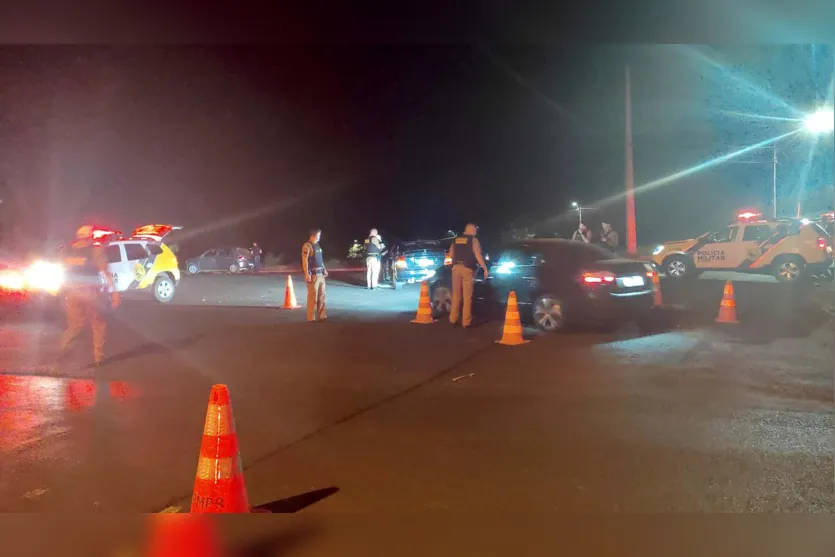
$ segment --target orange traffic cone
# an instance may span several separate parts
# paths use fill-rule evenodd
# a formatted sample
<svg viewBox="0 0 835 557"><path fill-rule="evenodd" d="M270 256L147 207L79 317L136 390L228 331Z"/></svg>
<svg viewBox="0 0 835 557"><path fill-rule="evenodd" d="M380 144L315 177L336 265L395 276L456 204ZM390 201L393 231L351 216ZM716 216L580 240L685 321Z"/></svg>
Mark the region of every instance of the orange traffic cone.
<svg viewBox="0 0 835 557"><path fill-rule="evenodd" d="M515 291L511 291L508 298L505 321L504 323L502 339L495 343L513 346L529 343L530 341L523 339L522 328Z"/></svg>
<svg viewBox="0 0 835 557"><path fill-rule="evenodd" d="M184 515L156 515L151 517L150 525L151 529L147 555L151 557L220 557L221 553L215 534L214 525L209 522L208 517L203 517Z"/></svg>
<svg viewBox="0 0 835 557"><path fill-rule="evenodd" d="M250 511L243 474L229 391L226 385L214 385L211 390L201 445L190 513L249 513Z"/></svg>
<svg viewBox="0 0 835 557"><path fill-rule="evenodd" d="M293 283L290 275L287 275L284 303L281 309L297 309L302 307L298 303L295 295Z"/></svg>
<svg viewBox="0 0 835 557"><path fill-rule="evenodd" d="M663 305L659 274L657 272L653 271L651 275L653 287L653 306L657 307L661 307Z"/></svg>
<svg viewBox="0 0 835 557"><path fill-rule="evenodd" d="M413 323L422 324L430 324L435 322L432 316L432 312L428 285L426 281L422 281L418 308L415 320L410 321Z"/></svg>
<svg viewBox="0 0 835 557"><path fill-rule="evenodd" d="M724 288L723 297L720 305L719 312L716 323L734 324L738 324L739 322L737 318L736 307L733 284L729 279Z"/></svg>

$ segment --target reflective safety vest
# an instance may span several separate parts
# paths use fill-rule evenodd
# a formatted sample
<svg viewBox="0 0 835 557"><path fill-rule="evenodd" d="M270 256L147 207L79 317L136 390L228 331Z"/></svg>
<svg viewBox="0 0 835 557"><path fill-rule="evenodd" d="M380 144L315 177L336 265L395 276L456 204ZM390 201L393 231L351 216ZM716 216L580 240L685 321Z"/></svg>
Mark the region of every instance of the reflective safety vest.
<svg viewBox="0 0 835 557"><path fill-rule="evenodd" d="M74 243L68 248L63 259L66 275L66 281L68 286L81 288L88 287L101 287L102 285L99 268L96 264L94 256L95 247L90 243Z"/></svg>

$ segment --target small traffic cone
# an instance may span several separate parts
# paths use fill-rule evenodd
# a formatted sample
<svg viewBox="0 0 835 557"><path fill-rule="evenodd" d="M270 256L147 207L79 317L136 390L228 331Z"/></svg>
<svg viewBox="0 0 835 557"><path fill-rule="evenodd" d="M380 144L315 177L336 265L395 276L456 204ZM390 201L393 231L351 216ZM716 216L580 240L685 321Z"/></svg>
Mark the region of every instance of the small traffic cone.
<svg viewBox="0 0 835 557"><path fill-rule="evenodd" d="M190 511L192 513L249 513L250 509L243 474L229 391L226 385L214 385L211 390L205 423Z"/></svg>
<svg viewBox="0 0 835 557"><path fill-rule="evenodd" d="M737 318L736 307L733 284L729 279L725 285L722 299L720 305L719 312L716 323L734 324L738 324L739 322Z"/></svg>
<svg viewBox="0 0 835 557"><path fill-rule="evenodd" d="M150 522L150 537L147 549L147 557L220 557L221 553L213 524L209 522L208 517L184 515L152 515Z"/></svg>
<svg viewBox="0 0 835 557"><path fill-rule="evenodd" d="M653 288L653 307L661 307L663 304L661 288L659 274L654 271L651 273Z"/></svg>
<svg viewBox="0 0 835 557"><path fill-rule="evenodd" d="M285 291L284 306L283 304L282 309L298 309L302 307L298 303L295 295L293 283L290 275L287 276Z"/></svg>
<svg viewBox="0 0 835 557"><path fill-rule="evenodd" d="M412 323L423 324L430 324L435 322L432 316L432 311L428 285L426 281L423 281L421 285L419 304L417 311L416 318L410 322Z"/></svg>
<svg viewBox="0 0 835 557"><path fill-rule="evenodd" d="M511 291L508 298L505 321L504 322L502 339L495 343L513 346L529 343L530 341L524 339L522 333L522 328L515 291Z"/></svg>

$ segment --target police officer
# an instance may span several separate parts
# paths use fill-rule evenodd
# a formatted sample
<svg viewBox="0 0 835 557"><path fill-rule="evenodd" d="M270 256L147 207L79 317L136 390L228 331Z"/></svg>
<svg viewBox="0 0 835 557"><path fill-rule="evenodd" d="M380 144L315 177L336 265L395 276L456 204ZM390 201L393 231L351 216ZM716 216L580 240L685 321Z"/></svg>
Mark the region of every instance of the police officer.
<svg viewBox="0 0 835 557"><path fill-rule="evenodd" d="M321 236L321 229L311 229L308 241L303 244L302 253L302 267L307 287L307 303L306 307L307 321L312 322L316 320L321 321L327 319L326 312L325 300L326 292L325 279L328 275L324 262L322 250L319 244Z"/></svg>
<svg viewBox="0 0 835 557"><path fill-rule="evenodd" d="M484 278L488 277L488 270L483 258L480 243L476 237L477 229L476 225L469 223L466 227L463 235L456 238L450 248L450 257L453 263L452 272L452 305L450 311L450 323L457 324L460 309L463 295L463 307L462 326L466 328L470 326L472 321L472 305L473 283L476 270L480 266L484 271Z"/></svg>
<svg viewBox="0 0 835 557"><path fill-rule="evenodd" d="M260 246L254 241L250 250L253 258L254 270L256 272L260 271L261 267L262 253Z"/></svg>
<svg viewBox="0 0 835 557"><path fill-rule="evenodd" d="M120 297L116 289L112 275L107 271L107 263L101 248L93 243L93 227L86 225L76 230L76 238L64 252L63 262L65 267L67 292L66 307L67 328L62 339L62 352L65 357L88 321L92 329L94 364L99 366L104 358L104 347L106 335L106 323L99 310L98 301L102 286L100 276L104 275L106 283L112 293L112 307L117 308L120 304Z"/></svg>
<svg viewBox="0 0 835 557"><path fill-rule="evenodd" d="M377 229L370 229L369 237L365 240L367 275L367 289L377 289L380 272L381 258L382 252L385 247L378 233Z"/></svg>
<svg viewBox="0 0 835 557"><path fill-rule="evenodd" d="M619 242L618 234L613 229L610 223L602 222L601 227L600 241L603 246L604 247L614 252L617 250Z"/></svg>
<svg viewBox="0 0 835 557"><path fill-rule="evenodd" d="M574 233L572 237L572 241L581 241L587 243L592 243L592 232L590 228L586 225L584 223L580 222L578 229Z"/></svg>

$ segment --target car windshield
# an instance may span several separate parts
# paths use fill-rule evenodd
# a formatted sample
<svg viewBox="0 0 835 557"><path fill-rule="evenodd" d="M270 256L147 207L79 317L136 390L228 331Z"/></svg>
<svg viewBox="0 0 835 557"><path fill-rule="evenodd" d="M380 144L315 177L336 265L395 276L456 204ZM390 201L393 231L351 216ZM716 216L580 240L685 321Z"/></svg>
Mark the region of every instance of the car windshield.
<svg viewBox="0 0 835 557"><path fill-rule="evenodd" d="M443 246L440 241L414 241L412 242L408 242L401 244L401 251L422 250L434 250L441 249Z"/></svg>

